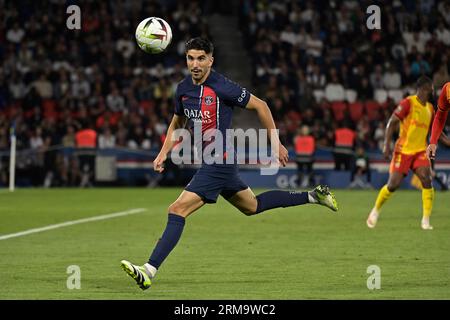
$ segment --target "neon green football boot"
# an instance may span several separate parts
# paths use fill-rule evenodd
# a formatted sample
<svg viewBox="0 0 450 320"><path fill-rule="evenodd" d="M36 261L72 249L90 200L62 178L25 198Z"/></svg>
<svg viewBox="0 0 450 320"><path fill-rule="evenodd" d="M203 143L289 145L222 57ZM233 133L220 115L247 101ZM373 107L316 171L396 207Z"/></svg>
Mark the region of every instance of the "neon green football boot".
<svg viewBox="0 0 450 320"><path fill-rule="evenodd" d="M151 284L151 280L150 278L145 271L145 268L142 266L134 265L128 261L126 260L122 260L121 263L122 269L130 276L134 279L139 287L143 290L150 288Z"/></svg>
<svg viewBox="0 0 450 320"><path fill-rule="evenodd" d="M338 211L338 205L335 197L333 193L331 192L330 191L328 186L324 185L319 185L316 187L311 191L309 193L317 202L319 204L327 207L334 211Z"/></svg>

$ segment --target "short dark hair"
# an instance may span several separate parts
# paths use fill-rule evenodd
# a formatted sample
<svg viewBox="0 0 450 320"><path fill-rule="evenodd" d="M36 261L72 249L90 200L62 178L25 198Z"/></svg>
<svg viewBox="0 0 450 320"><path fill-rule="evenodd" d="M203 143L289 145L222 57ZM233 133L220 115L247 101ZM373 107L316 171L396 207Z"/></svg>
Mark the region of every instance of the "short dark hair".
<svg viewBox="0 0 450 320"><path fill-rule="evenodd" d="M204 50L206 54L212 54L214 50L214 46L213 46L212 42L205 38L198 37L190 39L186 42L185 51L186 52L192 49L197 50Z"/></svg>
<svg viewBox="0 0 450 320"><path fill-rule="evenodd" d="M419 88L423 87L425 85L432 85L433 83L432 79L427 76L423 75L418 78L416 83L416 87Z"/></svg>

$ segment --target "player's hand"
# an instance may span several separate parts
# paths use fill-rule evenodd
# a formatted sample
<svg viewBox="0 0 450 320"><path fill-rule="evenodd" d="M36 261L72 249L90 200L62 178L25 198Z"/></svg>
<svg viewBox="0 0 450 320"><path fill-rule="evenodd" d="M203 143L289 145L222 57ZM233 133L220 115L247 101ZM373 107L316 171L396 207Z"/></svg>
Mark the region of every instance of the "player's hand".
<svg viewBox="0 0 450 320"><path fill-rule="evenodd" d="M160 154L162 153L158 154L158 155L153 162L153 167L155 172L156 171L160 173L163 172L164 169L163 164L167 158L167 155L165 154Z"/></svg>
<svg viewBox="0 0 450 320"><path fill-rule="evenodd" d="M289 159L288 151L280 142L278 148L278 153L277 157L280 164L284 167L285 167Z"/></svg>
<svg viewBox="0 0 450 320"><path fill-rule="evenodd" d="M437 147L437 145L435 144L430 144L427 148L426 153L427 156L430 160L434 160L435 158Z"/></svg>
<svg viewBox="0 0 450 320"><path fill-rule="evenodd" d="M383 155L385 159L390 160L391 155L391 151L390 144L388 143L384 143L383 148Z"/></svg>

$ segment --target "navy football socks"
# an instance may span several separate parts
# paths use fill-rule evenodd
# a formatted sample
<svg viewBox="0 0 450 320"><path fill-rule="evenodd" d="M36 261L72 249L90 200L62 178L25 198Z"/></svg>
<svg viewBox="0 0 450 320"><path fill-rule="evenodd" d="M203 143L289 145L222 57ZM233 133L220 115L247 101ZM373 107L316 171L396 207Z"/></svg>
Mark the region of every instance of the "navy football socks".
<svg viewBox="0 0 450 320"><path fill-rule="evenodd" d="M185 218L176 214L168 213L168 222L166 228L152 253L148 262L151 265L156 268L158 268L166 258L176 245L180 238L185 224Z"/></svg>
<svg viewBox="0 0 450 320"><path fill-rule="evenodd" d="M300 205L304 204L309 203L308 196L308 192L286 191L275 190L271 191L265 192L256 196L257 202L257 208L255 214L257 214L270 209L281 207L287 207Z"/></svg>

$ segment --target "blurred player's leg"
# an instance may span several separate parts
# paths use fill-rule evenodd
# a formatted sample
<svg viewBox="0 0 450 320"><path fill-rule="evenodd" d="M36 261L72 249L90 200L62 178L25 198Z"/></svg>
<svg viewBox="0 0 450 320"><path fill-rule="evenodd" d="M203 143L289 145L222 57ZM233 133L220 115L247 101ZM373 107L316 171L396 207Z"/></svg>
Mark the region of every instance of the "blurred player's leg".
<svg viewBox="0 0 450 320"><path fill-rule="evenodd" d="M411 186L419 190L421 190L423 189L421 180L419 178L416 174L413 174L413 175L410 182Z"/></svg>
<svg viewBox="0 0 450 320"><path fill-rule="evenodd" d="M430 224L430 218L432 210L434 198L434 190L432 186L431 177L431 171L429 165L424 167L420 167L416 168L415 173L421 181L422 185L422 194L423 214L421 224L422 229L427 230L431 230L434 228Z"/></svg>
<svg viewBox="0 0 450 320"><path fill-rule="evenodd" d="M183 231L185 223L185 218L204 205L203 200L195 193L184 190L179 197L169 208L168 221L165 229L162 235L152 253L148 262L142 266L134 265L125 260L121 260L122 267L137 283L143 290L149 288L151 284L151 279L155 277L157 271L160 266L177 244Z"/></svg>
<svg viewBox="0 0 450 320"><path fill-rule="evenodd" d="M385 202L389 199L393 192L397 189L404 177L403 173L397 172L395 171L390 173L389 179L387 184L381 188L378 195L376 200L375 205L372 209L367 219L366 223L369 228L373 228L376 226L377 222L380 212L381 208Z"/></svg>
<svg viewBox="0 0 450 320"><path fill-rule="evenodd" d="M437 182L440 186L441 187L441 191L447 191L448 189L448 187L441 178L436 174L435 167L435 163L434 159L430 159L431 168L432 180Z"/></svg>
<svg viewBox="0 0 450 320"><path fill-rule="evenodd" d="M229 198L226 199L242 212L247 215L254 215L274 208L296 206L310 203L314 204L318 204L326 206L334 211L338 210L337 202L333 194L329 190L327 186L318 186L313 190L308 192L288 191L274 190L265 192L256 196L250 188L238 192Z"/></svg>

